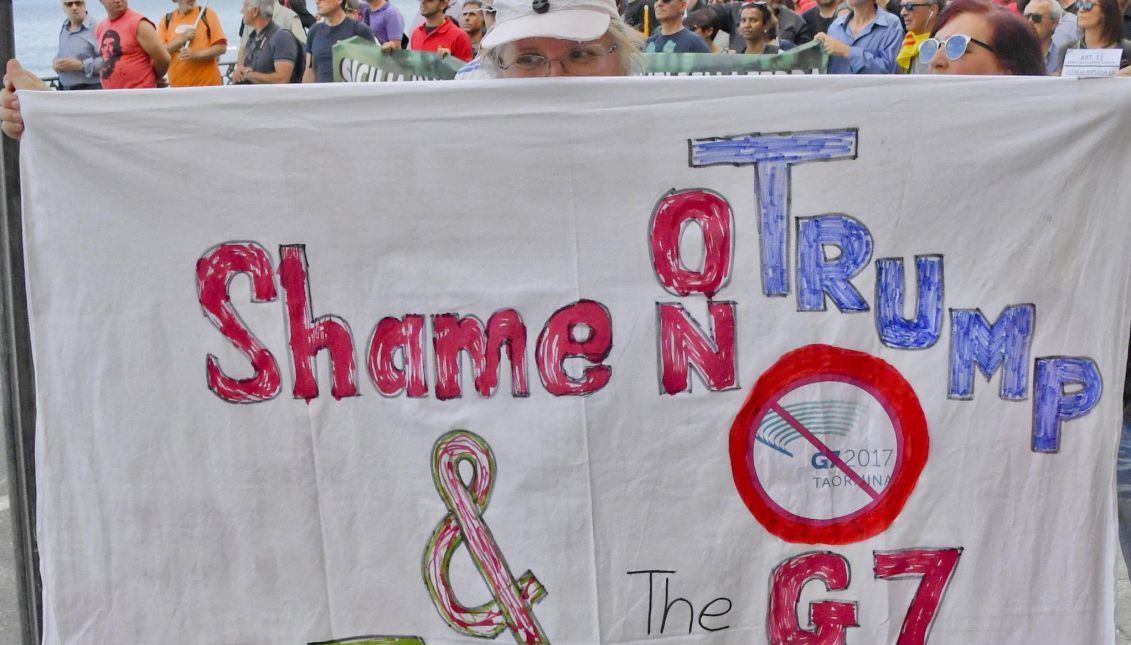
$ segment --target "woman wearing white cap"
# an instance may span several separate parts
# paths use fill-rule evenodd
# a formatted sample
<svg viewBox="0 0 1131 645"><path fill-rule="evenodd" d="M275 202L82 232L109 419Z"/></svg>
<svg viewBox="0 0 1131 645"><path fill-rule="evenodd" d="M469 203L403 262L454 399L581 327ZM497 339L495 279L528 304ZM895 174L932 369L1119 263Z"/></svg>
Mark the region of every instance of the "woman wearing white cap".
<svg viewBox="0 0 1131 645"><path fill-rule="evenodd" d="M641 37L620 18L614 0L495 0L492 4L496 11L496 25L481 40L481 59L483 67L494 71L497 77L506 78L557 76L610 76L627 75L642 68L642 58L639 52Z"/></svg>

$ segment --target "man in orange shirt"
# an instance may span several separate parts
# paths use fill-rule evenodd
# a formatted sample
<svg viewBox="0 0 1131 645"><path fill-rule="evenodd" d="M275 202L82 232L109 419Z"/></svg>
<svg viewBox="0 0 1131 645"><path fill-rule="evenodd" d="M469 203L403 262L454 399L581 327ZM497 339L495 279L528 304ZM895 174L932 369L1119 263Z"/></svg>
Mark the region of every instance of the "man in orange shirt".
<svg viewBox="0 0 1131 645"><path fill-rule="evenodd" d="M214 11L197 7L197 0L176 0L177 8L158 22L159 37L172 58L168 71L170 85L176 87L222 85L222 79L217 61L227 50L227 41L219 20Z"/></svg>

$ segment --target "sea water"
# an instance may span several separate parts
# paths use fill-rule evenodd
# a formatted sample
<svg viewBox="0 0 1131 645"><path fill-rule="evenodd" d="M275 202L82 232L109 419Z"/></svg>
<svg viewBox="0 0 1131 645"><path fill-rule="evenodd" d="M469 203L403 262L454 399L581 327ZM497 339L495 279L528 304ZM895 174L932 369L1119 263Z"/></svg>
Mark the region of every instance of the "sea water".
<svg viewBox="0 0 1131 645"><path fill-rule="evenodd" d="M52 63L58 48L58 36L66 15L61 0L14 0L13 7L15 46L16 57L25 67L41 76L53 76ZM238 30L241 20L240 10L243 0L211 0L208 11L215 11L228 38L230 46L238 47ZM129 0L130 8L146 16L155 24L176 7L172 0ZM86 0L88 14L97 23L107 15L99 0Z"/></svg>

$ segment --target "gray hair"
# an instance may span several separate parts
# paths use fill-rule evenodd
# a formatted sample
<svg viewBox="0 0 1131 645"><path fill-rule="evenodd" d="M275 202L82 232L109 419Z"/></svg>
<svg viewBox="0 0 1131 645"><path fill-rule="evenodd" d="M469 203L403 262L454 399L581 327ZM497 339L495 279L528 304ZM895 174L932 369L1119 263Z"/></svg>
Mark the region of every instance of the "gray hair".
<svg viewBox="0 0 1131 645"><path fill-rule="evenodd" d="M1055 23L1059 23L1063 16L1064 11L1059 2L1055 0L1042 0L1050 6L1050 19ZM1030 0L1030 5L1040 0Z"/></svg>
<svg viewBox="0 0 1131 645"><path fill-rule="evenodd" d="M257 8L261 16L269 18L273 17L274 9L277 0L244 0L250 8Z"/></svg>
<svg viewBox="0 0 1131 645"><path fill-rule="evenodd" d="M623 75L639 74L645 72L648 66L641 52L643 41L642 35L624 22L620 17L610 19L609 27L605 35L611 37L617 48L617 54L620 60ZM503 65L502 54L508 43L503 45L480 51L480 66L497 77Z"/></svg>

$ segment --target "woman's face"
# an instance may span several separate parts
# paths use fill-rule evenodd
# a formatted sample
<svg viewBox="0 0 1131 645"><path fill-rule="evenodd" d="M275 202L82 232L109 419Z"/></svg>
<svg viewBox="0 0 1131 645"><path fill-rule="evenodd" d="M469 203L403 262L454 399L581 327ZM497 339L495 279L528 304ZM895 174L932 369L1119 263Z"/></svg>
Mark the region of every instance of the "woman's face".
<svg viewBox="0 0 1131 645"><path fill-rule="evenodd" d="M620 57L613 46L615 42L612 36L608 34L597 40L583 43L563 39L539 37L521 39L503 46L502 54L503 64L508 67L499 74L501 78L556 76L617 76L625 74ZM519 65L520 60L535 64Z"/></svg>
<svg viewBox="0 0 1131 645"><path fill-rule="evenodd" d="M946 46L941 46L929 62L929 72L936 74L972 75L1004 75L1008 74L994 52L972 41L967 44L966 52L956 60L949 60L945 54ZM983 16L971 13L963 13L954 17L938 30L934 37L942 43L952 36L962 34L992 46L992 26Z"/></svg>
<svg viewBox="0 0 1131 645"><path fill-rule="evenodd" d="M755 40L765 35L762 12L755 8L748 8L741 10L739 31L743 38L747 40Z"/></svg>
<svg viewBox="0 0 1131 645"><path fill-rule="evenodd" d="M1078 5L1078 26L1082 29L1089 29L1102 26L1103 18L1103 14L1099 2L1094 2L1086 0Z"/></svg>

